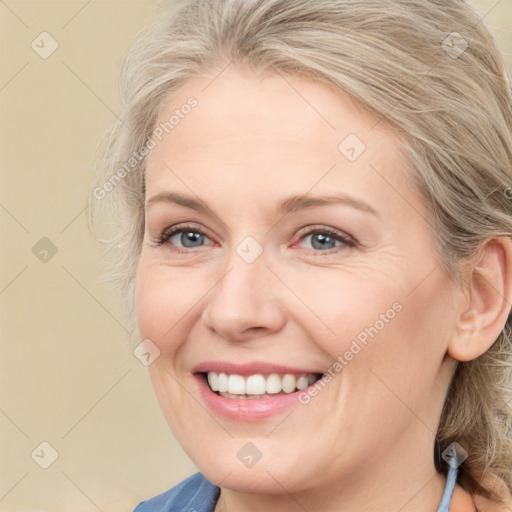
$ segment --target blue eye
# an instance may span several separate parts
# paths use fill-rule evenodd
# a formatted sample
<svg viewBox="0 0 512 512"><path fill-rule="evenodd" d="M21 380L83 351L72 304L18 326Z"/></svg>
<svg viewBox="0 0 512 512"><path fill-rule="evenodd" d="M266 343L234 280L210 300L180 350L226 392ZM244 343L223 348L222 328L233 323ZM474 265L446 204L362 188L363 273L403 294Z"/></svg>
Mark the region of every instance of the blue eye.
<svg viewBox="0 0 512 512"><path fill-rule="evenodd" d="M311 244L314 251L326 252L326 250L331 250L341 246L355 247L355 243L352 239L345 235L329 228L315 228L317 229L312 229L304 233L300 236L299 240L304 240L309 237L311 237ZM335 244L339 241L339 245Z"/></svg>
<svg viewBox="0 0 512 512"><path fill-rule="evenodd" d="M181 234L179 238L181 244L182 243L184 247L193 248L201 245L201 242L204 242L205 235L197 232L186 230L187 231L181 230L181 232L176 233L170 237L174 236L179 233Z"/></svg>
<svg viewBox="0 0 512 512"><path fill-rule="evenodd" d="M208 236L202 230L192 226L188 227L186 226L177 226L166 230L160 235L157 241L157 245L163 245L171 241L171 239L177 235L181 235L177 238L184 248L192 248L201 247L204 240ZM172 246L176 245L175 243L171 243Z"/></svg>
<svg viewBox="0 0 512 512"><path fill-rule="evenodd" d="M311 241L312 245L315 250L328 249L333 249L336 245L336 240L333 236L319 232L315 232L308 235L303 238L311 237Z"/></svg>
<svg viewBox="0 0 512 512"><path fill-rule="evenodd" d="M186 250L213 244L205 244L206 239L210 240L203 230L195 226L178 225L164 230L160 236L155 241L158 246L169 245L173 251L180 252L190 252ZM346 247L355 247L356 243L353 239L342 233L327 227L319 227L303 231L297 240L302 241L311 236L311 241L312 249L307 248L305 249L320 252L325 252Z"/></svg>

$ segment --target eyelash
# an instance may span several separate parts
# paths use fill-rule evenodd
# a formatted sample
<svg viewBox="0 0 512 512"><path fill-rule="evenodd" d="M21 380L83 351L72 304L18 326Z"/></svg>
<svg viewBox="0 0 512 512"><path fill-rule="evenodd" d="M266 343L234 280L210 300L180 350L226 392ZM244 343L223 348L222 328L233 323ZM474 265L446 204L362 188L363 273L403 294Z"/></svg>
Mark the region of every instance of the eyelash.
<svg viewBox="0 0 512 512"><path fill-rule="evenodd" d="M315 228L305 228L299 232L298 242L307 236L317 234L319 233L328 235L343 244L347 247L352 248L357 246L357 242L350 237L328 227L319 227ZM188 231L201 234L201 235L209 238L205 231L193 225L179 225L167 229L162 232L155 241L157 246L162 246L168 242L171 237L178 233L184 232ZM325 253L325 255L329 255L343 248L339 246L325 251L321 251L317 249L305 249L309 252L320 253ZM172 251L180 253L190 253L193 248L183 249L171 245ZM293 243L296 245L297 241Z"/></svg>
<svg viewBox="0 0 512 512"><path fill-rule="evenodd" d="M169 239L174 235L180 232L190 231L191 232L198 233L204 236L209 236L203 230L192 225L179 225L174 227L166 229L159 235L155 242L159 246L161 246L168 242ZM188 250L172 249L178 252L190 252L190 249Z"/></svg>

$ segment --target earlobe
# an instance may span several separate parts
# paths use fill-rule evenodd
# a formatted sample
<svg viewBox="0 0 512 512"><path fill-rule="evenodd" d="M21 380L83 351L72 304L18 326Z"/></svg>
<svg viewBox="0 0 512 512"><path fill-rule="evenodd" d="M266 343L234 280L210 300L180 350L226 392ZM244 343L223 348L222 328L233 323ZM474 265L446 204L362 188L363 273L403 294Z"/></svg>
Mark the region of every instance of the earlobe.
<svg viewBox="0 0 512 512"><path fill-rule="evenodd" d="M448 355L459 361L469 361L478 357L487 351L496 340L504 327L511 309L512 297L512 239L501 237L487 241L480 249L477 254L468 265L468 271L464 299L461 303L460 314L451 340L448 347Z"/></svg>

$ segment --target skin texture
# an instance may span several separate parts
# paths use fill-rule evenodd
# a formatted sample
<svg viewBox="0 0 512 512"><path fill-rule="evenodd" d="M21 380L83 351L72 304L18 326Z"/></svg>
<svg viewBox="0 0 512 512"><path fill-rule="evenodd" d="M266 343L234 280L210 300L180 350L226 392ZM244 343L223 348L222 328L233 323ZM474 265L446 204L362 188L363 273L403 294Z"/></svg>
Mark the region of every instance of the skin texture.
<svg viewBox="0 0 512 512"><path fill-rule="evenodd" d="M472 270L468 271L468 290L457 290L441 269L429 226L429 212L417 191L409 184L407 163L398 149L397 134L368 114L356 110L343 96L324 85L296 76L257 77L250 70L231 67L215 79L205 78L191 82L162 108L157 124L166 120L193 95L199 103L149 154L146 171L146 200L166 191L201 199L211 210L207 214L170 202L153 202L146 210L146 228L137 276L137 313L141 337L150 339L162 352L149 369L158 400L173 433L202 473L222 488L216 511L332 511L393 510L435 512L446 480L433 469L434 438L447 387L458 358L469 360L485 351L504 325L507 306L480 278L472 293ZM356 336L377 321L397 302L402 308L312 401L260 421L229 420L212 413L204 404L190 370L202 361L267 362L324 372L349 349ZM316 196L344 193L373 207L375 214L342 204L315 207L282 216L275 211L278 201L305 193ZM487 275L501 297L510 297L510 246L498 241L482 256L481 265L499 265ZM202 246L184 247L179 233L161 247L155 242L166 228L188 223L207 232ZM314 244L312 229L328 227L356 241L353 247L338 241L324 249ZM354 162L349 160L337 147L349 134L356 134L367 148ZM257 240L264 252L252 263L245 262L235 250L248 235ZM236 455L247 442L252 442L263 455L256 465L247 469Z"/></svg>

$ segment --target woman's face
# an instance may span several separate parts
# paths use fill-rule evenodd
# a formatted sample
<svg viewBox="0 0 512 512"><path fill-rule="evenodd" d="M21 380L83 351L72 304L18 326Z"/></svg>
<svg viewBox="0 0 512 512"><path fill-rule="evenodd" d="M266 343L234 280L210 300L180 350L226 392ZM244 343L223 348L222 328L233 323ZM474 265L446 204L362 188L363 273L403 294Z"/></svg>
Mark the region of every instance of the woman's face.
<svg viewBox="0 0 512 512"><path fill-rule="evenodd" d="M424 203L408 181L408 166L398 148L397 136L376 119L355 110L338 92L304 78L276 75L259 80L248 72L229 68L217 77L191 82L162 109L156 126L162 126L146 164L146 226L137 279L137 310L140 333L161 351L149 368L158 399L177 440L208 479L225 487L240 491L279 493L304 491L334 482L350 484L353 491L368 478L385 482L393 475L404 474L404 484L420 475L432 478L434 436L454 361L445 355L455 313L452 299L454 291L438 263ZM213 392L205 380L208 372L214 388L228 386L228 392ZM316 375L326 373L323 381L311 384Z"/></svg>

